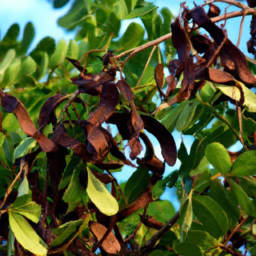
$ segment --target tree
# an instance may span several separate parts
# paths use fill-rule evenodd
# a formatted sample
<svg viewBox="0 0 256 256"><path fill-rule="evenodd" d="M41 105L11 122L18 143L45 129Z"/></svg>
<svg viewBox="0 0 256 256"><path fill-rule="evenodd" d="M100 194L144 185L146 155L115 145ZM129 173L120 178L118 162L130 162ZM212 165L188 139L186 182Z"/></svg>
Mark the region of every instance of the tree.
<svg viewBox="0 0 256 256"><path fill-rule="evenodd" d="M188 9L183 3L179 16L175 18L167 7L158 12L154 4L141 0L133 1L75 0L69 12L57 22L64 28L77 31L75 40L55 42L51 37L43 38L31 52L27 52L34 35L34 26L29 22L25 28L22 40L18 41L19 28L17 23L10 27L0 44L0 77L1 81L0 128L0 223L1 255L96 255L100 251L100 255L181 255L185 256L216 255L256 255L255 223L256 211L256 152L256 97L253 92L256 84L255 71L255 60L246 57L228 38L224 29L217 26L215 22L238 16L242 17L240 31L242 31L244 15L252 15L251 38L248 44L248 51L255 54L255 1L248 1L248 6L240 2L228 0L214 0ZM177 150L172 134L174 128L185 135L193 135L195 139L189 154L183 142ZM160 199L166 188L175 186L180 199L180 210L176 212L170 201ZM112 174L121 170L126 165L137 169L126 182L119 184ZM119 38L121 20L140 17L146 30L136 23L131 23L124 34ZM220 16L220 10L213 2L221 2L237 6L240 10ZM148 132L152 134L159 140L164 161L158 160ZM173 166L178 158L181 163L181 168L164 177L165 165ZM227 149L238 141L242 144L242 149L237 152L231 152ZM56 8L64 6L69 0L55 0L52 5ZM167 66L170 74L165 78L164 70ZM126 146L130 149L129 156L123 152ZM164 52L158 45L164 41ZM208 35L201 33L201 28L205 29ZM139 156L143 148L147 152Z"/></svg>

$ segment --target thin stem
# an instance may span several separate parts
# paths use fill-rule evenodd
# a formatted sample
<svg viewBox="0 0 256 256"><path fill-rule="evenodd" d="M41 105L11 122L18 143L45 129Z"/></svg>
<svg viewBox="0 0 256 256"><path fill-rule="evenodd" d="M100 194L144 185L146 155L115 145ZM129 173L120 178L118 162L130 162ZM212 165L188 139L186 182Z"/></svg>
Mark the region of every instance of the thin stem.
<svg viewBox="0 0 256 256"><path fill-rule="evenodd" d="M139 88L138 87L141 81L148 66L155 50L157 46L154 46L150 54L146 64L142 73L139 80L138 81L135 87L135 88Z"/></svg>
<svg viewBox="0 0 256 256"><path fill-rule="evenodd" d="M234 134L236 138L240 141L245 149L247 149L244 144L243 144L239 135L237 132L229 122L221 115L208 103L201 100L199 96L196 94L197 99L203 104L209 108L211 109L215 116L216 117L227 125L231 130Z"/></svg>
<svg viewBox="0 0 256 256"><path fill-rule="evenodd" d="M226 240L223 245L225 248L227 244L230 240L236 231L247 221L248 217L243 219L242 219L241 223L240 223L233 229L231 233Z"/></svg>
<svg viewBox="0 0 256 256"><path fill-rule="evenodd" d="M243 25L245 17L245 15L243 15L240 25L239 35L237 45L238 48L239 46L242 33Z"/></svg>
<svg viewBox="0 0 256 256"><path fill-rule="evenodd" d="M169 230L176 222L179 218L179 212L177 212L160 230L150 239L149 239L144 247L142 247L142 250L149 251L153 248L155 244L165 233L169 231Z"/></svg>
<svg viewBox="0 0 256 256"><path fill-rule="evenodd" d="M63 246L59 248L49 251L49 254L55 254L61 252L65 251L63 250L67 250L67 249L71 244L83 230L85 226L88 222L88 221L86 218L75 235Z"/></svg>
<svg viewBox="0 0 256 256"><path fill-rule="evenodd" d="M129 59L138 53L145 50L145 49L149 48L153 46L156 46L162 42L166 41L167 40L172 38L172 33L169 33L167 34L147 43L140 46L134 49L132 49L133 51L128 57ZM132 51L127 51L122 53L121 53L114 57L117 59L121 58L121 57L125 56Z"/></svg>
<svg viewBox="0 0 256 256"><path fill-rule="evenodd" d="M147 205L144 209L143 216L141 218L139 225L137 226L135 230L130 236L126 238L124 242L126 243L130 241L136 234L141 226L143 222L142 221L145 217L147 211L147 207L148 207Z"/></svg>
<svg viewBox="0 0 256 256"><path fill-rule="evenodd" d="M202 6L202 7L209 4L216 2L220 2L225 3L231 5L233 5L244 10L249 8L249 7L243 4L242 3L235 0L211 0L213 1L208 1L200 6Z"/></svg>
<svg viewBox="0 0 256 256"><path fill-rule="evenodd" d="M20 177L23 171L25 171L25 173L27 173L28 167L27 163L25 161L24 156L21 160L20 169L19 173L16 176L7 190L7 193L6 191L5 196L3 201L1 205L0 206L0 210L1 210L5 203L9 194L11 193L13 187ZM0 215L0 217L2 213L1 211Z"/></svg>

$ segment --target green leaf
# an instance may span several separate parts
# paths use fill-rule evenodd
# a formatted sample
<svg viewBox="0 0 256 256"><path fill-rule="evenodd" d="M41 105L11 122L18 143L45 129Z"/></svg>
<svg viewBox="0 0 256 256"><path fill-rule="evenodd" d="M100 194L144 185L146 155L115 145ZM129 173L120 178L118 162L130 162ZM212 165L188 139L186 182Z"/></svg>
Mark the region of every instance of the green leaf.
<svg viewBox="0 0 256 256"><path fill-rule="evenodd" d="M55 49L55 40L53 38L49 37L46 37L41 40L33 51L32 50L31 56L36 62L36 63L40 65L42 61L42 59L41 61L45 51L48 55L52 55Z"/></svg>
<svg viewBox="0 0 256 256"><path fill-rule="evenodd" d="M214 246L216 246L218 245L218 241L214 238L208 233L204 231L200 230L192 230L188 232L185 242L187 242L195 244L201 248L201 249L205 251Z"/></svg>
<svg viewBox="0 0 256 256"><path fill-rule="evenodd" d="M14 58L8 67L5 71L3 80L1 84L1 85L3 89L11 85L16 81L16 77L17 77L21 67L21 59Z"/></svg>
<svg viewBox="0 0 256 256"><path fill-rule="evenodd" d="M29 184L26 176L25 176L18 189L18 197L29 194L30 190L29 192Z"/></svg>
<svg viewBox="0 0 256 256"><path fill-rule="evenodd" d="M121 20L123 19L127 16L128 12L127 7L125 1L126 0L117 0L114 5L113 7L113 11L118 19Z"/></svg>
<svg viewBox="0 0 256 256"><path fill-rule="evenodd" d="M9 222L11 229L13 232L18 242L27 250L39 256L43 256L47 255L47 246L44 242L37 234L34 230L28 223L20 214L10 211L9 214Z"/></svg>
<svg viewBox="0 0 256 256"><path fill-rule="evenodd" d="M239 178L239 182L244 191L246 192L248 196L254 199L256 198L256 180L248 177L241 177L243 178Z"/></svg>
<svg viewBox="0 0 256 256"><path fill-rule="evenodd" d="M43 52L42 55L41 61L39 66L38 73L38 80L42 78L45 74L49 63L49 57L47 53L45 52Z"/></svg>
<svg viewBox="0 0 256 256"><path fill-rule="evenodd" d="M125 0L126 5L128 10L128 14L129 13L133 10L136 5L138 0Z"/></svg>
<svg viewBox="0 0 256 256"><path fill-rule="evenodd" d="M88 195L91 200L99 210L101 212L108 216L110 216L114 215L118 212L119 208L118 204L116 200L109 192L106 188L91 172L87 167L88 179L88 184L86 192L87 190Z"/></svg>
<svg viewBox="0 0 256 256"><path fill-rule="evenodd" d="M148 40L152 40L156 38L156 21L157 11L155 8L154 10L142 16L141 19L142 20L147 32L148 36Z"/></svg>
<svg viewBox="0 0 256 256"><path fill-rule="evenodd" d="M251 176L256 174L256 151L254 150L250 150L252 151L247 151L238 156L234 162L232 166L232 170L230 174L230 175L238 177Z"/></svg>
<svg viewBox="0 0 256 256"><path fill-rule="evenodd" d="M71 221L64 224L60 226L59 227L52 230L53 232L57 237L54 241L50 244L52 247L57 246L61 244L72 234L76 231L78 227L83 221L84 220L79 220L75 221Z"/></svg>
<svg viewBox="0 0 256 256"><path fill-rule="evenodd" d="M205 196L194 196L192 201L193 205L193 209L194 213L199 220L210 234L217 239L222 236L225 235L228 230L229 226L228 225L228 221L226 213L225 213L218 203L209 197Z"/></svg>
<svg viewBox="0 0 256 256"><path fill-rule="evenodd" d="M252 201L245 192L236 182L231 179L230 178L230 182L232 186L232 190L233 190L237 198L238 202L241 207L248 215L256 217L256 211Z"/></svg>
<svg viewBox="0 0 256 256"><path fill-rule="evenodd" d="M205 172L201 173L197 179L194 184L194 191L195 191L202 193L210 184L211 180L211 176L207 171L203 171Z"/></svg>
<svg viewBox="0 0 256 256"><path fill-rule="evenodd" d="M175 243L174 241L174 245L173 248L175 251L176 252L180 254L178 255L187 256L203 256L202 252L199 247L195 244L189 242L179 243Z"/></svg>
<svg viewBox="0 0 256 256"><path fill-rule="evenodd" d="M52 133L53 133L53 126L51 122L50 124L46 125L43 130L43 133L46 137L47 136Z"/></svg>
<svg viewBox="0 0 256 256"><path fill-rule="evenodd" d="M31 137L28 137L22 141L19 145L19 146L15 148L13 156L13 163L14 161L14 160L23 156L29 153L30 150L35 147L37 142L36 141L35 139Z"/></svg>
<svg viewBox="0 0 256 256"><path fill-rule="evenodd" d="M149 183L150 177L148 170L142 167L139 167L132 175L128 180L126 183L124 191L125 198L127 199L128 203L130 203L136 200L147 188Z"/></svg>
<svg viewBox="0 0 256 256"><path fill-rule="evenodd" d="M7 244L7 256L15 255L14 254L14 247L15 237L11 229L9 229L8 239Z"/></svg>
<svg viewBox="0 0 256 256"><path fill-rule="evenodd" d="M142 16L148 13L157 8L158 8L158 7L151 3L149 3L145 6L140 8L136 8L129 14L124 18L126 19L130 19Z"/></svg>
<svg viewBox="0 0 256 256"><path fill-rule="evenodd" d="M5 55L2 61L1 60L0 69L0 75L2 75L10 64L15 57L16 53L14 49L9 49Z"/></svg>
<svg viewBox="0 0 256 256"><path fill-rule="evenodd" d="M31 194L28 194L17 197L16 199L12 206L10 208L9 213L10 211L13 212L18 213L26 217L35 223L39 223L38 222L41 216L41 206L37 204L33 201L31 201Z"/></svg>
<svg viewBox="0 0 256 256"><path fill-rule="evenodd" d="M36 71L36 64L34 60L29 56L27 57L22 60L19 72L15 80L15 82L19 81L22 78L27 75L32 74Z"/></svg>
<svg viewBox="0 0 256 256"><path fill-rule="evenodd" d="M81 163L80 158L75 155L73 155L70 161L66 167L62 175L62 178L59 184L59 190L60 190L66 187L70 181L71 179L71 177L74 171Z"/></svg>
<svg viewBox="0 0 256 256"><path fill-rule="evenodd" d="M167 181L165 180L159 180L154 186L152 191L152 195L154 200L158 199L164 192L165 190Z"/></svg>
<svg viewBox="0 0 256 256"><path fill-rule="evenodd" d="M2 167L0 167L0 172L1 176L0 183L0 197L4 197L5 194L7 190L13 179L13 174L9 169ZM0 156L1 158L1 153Z"/></svg>
<svg viewBox="0 0 256 256"><path fill-rule="evenodd" d="M18 35L19 35L19 31L20 29L18 24L15 24L11 25L4 37L2 41L5 45L14 45L16 43Z"/></svg>
<svg viewBox="0 0 256 256"><path fill-rule="evenodd" d="M179 116L177 120L176 127L176 128L178 131L182 131L186 129L190 126L196 112L197 107L201 104L198 100L191 100L184 108Z"/></svg>
<svg viewBox="0 0 256 256"><path fill-rule="evenodd" d="M113 37L118 37L120 28L121 26L121 21L117 18L116 14L112 12L105 22L99 26L104 32L113 33Z"/></svg>
<svg viewBox="0 0 256 256"><path fill-rule="evenodd" d="M184 242L185 240L192 223L193 219L192 201L192 190L184 203L182 205L180 211L180 215L179 222L183 224L181 224L180 235L180 242Z"/></svg>
<svg viewBox="0 0 256 256"><path fill-rule="evenodd" d="M163 246L172 246L173 241L176 240L177 240L177 238L174 232L170 230L162 236L158 245Z"/></svg>
<svg viewBox="0 0 256 256"><path fill-rule="evenodd" d="M143 40L144 34L144 29L137 23L132 22L128 27L124 35L121 39L122 51L124 51L135 47L139 45L139 43Z"/></svg>
<svg viewBox="0 0 256 256"><path fill-rule="evenodd" d="M144 242L145 237L148 231L147 227L143 224L142 224L138 230L135 236L136 243L140 246L142 246Z"/></svg>
<svg viewBox="0 0 256 256"><path fill-rule="evenodd" d="M238 81L236 81L242 88L242 90L244 94L244 102L243 106L245 106L247 107L249 112L256 112L256 95L248 88L242 83ZM238 88L234 86L221 85L219 84L214 84L216 88L220 89L224 94L237 101L239 101L241 96L240 97L240 92Z"/></svg>
<svg viewBox="0 0 256 256"><path fill-rule="evenodd" d="M66 56L73 59L77 59L79 54L79 48L76 41L74 40L70 40L69 45L68 43L67 54ZM69 71L73 69L74 67L69 61L65 60L64 63L64 67Z"/></svg>
<svg viewBox="0 0 256 256"><path fill-rule="evenodd" d="M237 206L234 201L230 198L226 190L222 184L221 185L220 181L215 179L216 180L211 181L210 191L210 195L222 208L226 213L229 220L229 224L230 228L234 228L237 224L240 217L240 212Z"/></svg>
<svg viewBox="0 0 256 256"><path fill-rule="evenodd" d="M165 109L164 109L157 115L160 117L165 113L161 113L164 112L166 113L164 117L162 118L161 118L160 122L165 126L168 131L172 132L176 125L176 123L181 113L185 107L188 103L188 101L183 101L179 106L172 109L173 108L171 106ZM171 108L172 110L170 111Z"/></svg>
<svg viewBox="0 0 256 256"><path fill-rule="evenodd" d="M56 67L61 64L63 62L66 55L67 50L67 46L66 43L64 39L60 40L56 47L56 48L53 54L50 56L49 67L52 69Z"/></svg>
<svg viewBox="0 0 256 256"><path fill-rule="evenodd" d="M54 0L53 4L54 8L60 8L67 4L69 1L70 0Z"/></svg>
<svg viewBox="0 0 256 256"><path fill-rule="evenodd" d="M71 204L82 201L82 197L83 193L85 193L83 186L81 184L79 176L81 171L81 168L84 166L82 165L84 164L80 163L75 170L72 170L73 172L70 182L63 196L64 203L65 202L67 202L71 207ZM69 210L67 211L71 210L69 206Z"/></svg>
<svg viewBox="0 0 256 256"><path fill-rule="evenodd" d="M205 85L200 89L200 96L204 102L209 102L212 98L214 94L216 91L216 90L212 83L207 81Z"/></svg>
<svg viewBox="0 0 256 256"><path fill-rule="evenodd" d="M32 42L35 35L35 30L33 24L30 22L26 24L23 35L23 38L21 42L21 48L19 52L21 54L25 54L27 51L31 43Z"/></svg>
<svg viewBox="0 0 256 256"><path fill-rule="evenodd" d="M180 145L180 147L178 153L178 157L181 162L183 162L187 160L188 156L187 150L183 141L182 141Z"/></svg>
<svg viewBox="0 0 256 256"><path fill-rule="evenodd" d="M205 155L212 166L219 172L224 176L230 171L232 163L231 164L231 159L228 152L225 147L222 144L215 142L210 144L206 147L205 154Z"/></svg>
<svg viewBox="0 0 256 256"><path fill-rule="evenodd" d="M8 134L7 134L3 144L2 146L6 157L9 162L12 163L13 163L13 160L14 148L11 136Z"/></svg>
<svg viewBox="0 0 256 256"><path fill-rule="evenodd" d="M91 1L77 0L76 2L75 0L71 8L67 14L62 17L58 20L58 25L67 29L72 30L82 21L84 21L84 18L88 15L89 7Z"/></svg>
<svg viewBox="0 0 256 256"><path fill-rule="evenodd" d="M175 215L175 210L172 204L167 200L162 200L164 201L158 201L149 203L147 211L147 215L152 216L154 216L155 219L164 223L168 221L171 217Z"/></svg>

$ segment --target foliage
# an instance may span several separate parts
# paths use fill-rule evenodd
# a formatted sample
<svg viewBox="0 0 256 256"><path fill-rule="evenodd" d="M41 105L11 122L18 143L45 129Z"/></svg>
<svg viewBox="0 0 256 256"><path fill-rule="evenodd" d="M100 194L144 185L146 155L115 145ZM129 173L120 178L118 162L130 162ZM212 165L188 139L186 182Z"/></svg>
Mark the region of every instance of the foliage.
<svg viewBox="0 0 256 256"><path fill-rule="evenodd" d="M224 30L216 25L216 21L231 18L238 13L219 16L221 10L211 2L188 10L183 3L179 16L175 18L167 7L157 11L155 4L141 0L98 0L92 1L74 0L70 11L58 20L58 24L66 30L76 30L75 40L57 42L49 37L43 38L34 49L27 52L35 34L33 25L29 22L24 30L22 40L18 40L19 28L17 24L12 25L0 43L0 79L1 83L0 128L0 245L1 255L100 255L196 255L242 255L242 250L256 255L255 223L256 211L256 152L256 118L255 95L252 89L256 84L256 79L252 73L255 61L248 58L228 39ZM183 141L177 149L171 133L175 129L184 135L192 135L194 140L189 153ZM161 196L167 188L175 187L180 200L180 209L176 212L170 200L162 200ZM125 165L136 170L125 183L119 184L112 173L121 171ZM137 17L142 21L144 27L135 22L131 23L124 34L120 35L121 21ZM255 54L255 16L252 17L251 39L248 43L248 51ZM151 138L152 133L160 144L163 161L156 157ZM255 14L255 10L235 1L222 0L243 9L245 14ZM166 165L174 166L178 157L181 164L179 168L168 175L164 175ZM53 7L59 8L67 4L70 0L54 0ZM239 142L242 148L239 152L230 152L229 147ZM248 1L249 7L255 7L254 1ZM198 27L204 28L208 35L203 34ZM129 155L124 152L126 147L130 150ZM158 45L164 41L164 49Z"/></svg>

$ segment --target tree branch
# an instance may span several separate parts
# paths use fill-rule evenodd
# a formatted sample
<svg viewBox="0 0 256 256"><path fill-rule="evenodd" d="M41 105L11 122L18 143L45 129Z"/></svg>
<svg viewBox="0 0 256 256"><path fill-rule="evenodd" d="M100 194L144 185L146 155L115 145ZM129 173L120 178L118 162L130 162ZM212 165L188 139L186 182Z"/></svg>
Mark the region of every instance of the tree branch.
<svg viewBox="0 0 256 256"><path fill-rule="evenodd" d="M149 251L153 248L155 244L164 234L168 232L171 227L175 224L179 217L179 211L161 228L151 239L150 238L147 242L145 246L140 249L142 250Z"/></svg>

